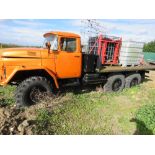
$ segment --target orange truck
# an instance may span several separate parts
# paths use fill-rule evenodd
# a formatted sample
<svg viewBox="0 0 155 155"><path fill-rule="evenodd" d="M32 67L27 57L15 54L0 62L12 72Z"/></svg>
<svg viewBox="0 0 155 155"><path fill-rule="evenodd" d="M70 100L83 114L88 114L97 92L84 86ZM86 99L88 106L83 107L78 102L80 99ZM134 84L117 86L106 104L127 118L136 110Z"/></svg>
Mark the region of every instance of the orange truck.
<svg viewBox="0 0 155 155"><path fill-rule="evenodd" d="M155 66L148 63L143 64L136 66L129 66L123 67L120 65L106 64L104 65L98 62L100 61L99 56L93 54L87 53L82 53L81 37L77 34L65 32L49 32L44 34L45 40L43 48L9 48L0 50L0 86L13 85L17 85L15 96L16 104L19 106L28 106L34 104L38 102L38 93L44 94L48 94L55 93L55 91L65 86L84 85L93 84L97 84L101 85L104 92L115 91L120 91L124 88L127 88L138 84L143 81L146 72L150 70L155 70Z"/></svg>

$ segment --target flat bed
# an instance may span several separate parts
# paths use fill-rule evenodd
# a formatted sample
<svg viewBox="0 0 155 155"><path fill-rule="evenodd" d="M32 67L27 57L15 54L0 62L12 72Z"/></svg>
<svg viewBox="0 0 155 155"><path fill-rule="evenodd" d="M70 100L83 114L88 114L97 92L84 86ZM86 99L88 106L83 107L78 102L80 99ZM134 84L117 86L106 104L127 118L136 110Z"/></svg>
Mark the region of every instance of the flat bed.
<svg viewBox="0 0 155 155"><path fill-rule="evenodd" d="M144 64L146 65L136 66L130 66L126 67L118 66L103 66L98 70L96 71L99 72L105 73L114 72L125 72L130 71L128 72L135 71L144 71L155 70L155 65L151 64Z"/></svg>

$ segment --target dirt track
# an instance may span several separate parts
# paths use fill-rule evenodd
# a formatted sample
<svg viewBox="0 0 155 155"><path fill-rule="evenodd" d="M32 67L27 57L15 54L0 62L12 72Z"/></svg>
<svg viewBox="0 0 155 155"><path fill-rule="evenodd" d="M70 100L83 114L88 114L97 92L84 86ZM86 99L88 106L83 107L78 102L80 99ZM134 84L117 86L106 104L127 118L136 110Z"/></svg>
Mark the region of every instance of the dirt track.
<svg viewBox="0 0 155 155"><path fill-rule="evenodd" d="M49 106L46 102L46 104L42 104L30 107L31 108L21 109L16 109L16 107L15 106L7 107L9 106L4 107L0 107L0 134L8 134L6 135L15 134L37 134L34 131L36 127L36 123L35 119L36 115L36 110L40 108L45 108L45 107L50 109L52 107L51 102ZM149 77L146 81L148 82L144 82L143 85L150 88L152 87L153 89L155 86L155 72L151 72L147 75L149 75Z"/></svg>

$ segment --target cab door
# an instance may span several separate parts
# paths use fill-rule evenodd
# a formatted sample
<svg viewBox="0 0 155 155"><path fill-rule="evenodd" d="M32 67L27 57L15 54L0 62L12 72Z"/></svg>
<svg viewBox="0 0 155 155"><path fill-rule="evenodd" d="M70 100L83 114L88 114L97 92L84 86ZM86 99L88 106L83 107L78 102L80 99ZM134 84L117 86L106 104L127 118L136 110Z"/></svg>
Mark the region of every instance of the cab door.
<svg viewBox="0 0 155 155"><path fill-rule="evenodd" d="M59 79L60 78L77 78L81 76L82 64L82 55L80 45L80 38L68 37L59 37L59 48L58 52L55 52L55 59L56 73Z"/></svg>

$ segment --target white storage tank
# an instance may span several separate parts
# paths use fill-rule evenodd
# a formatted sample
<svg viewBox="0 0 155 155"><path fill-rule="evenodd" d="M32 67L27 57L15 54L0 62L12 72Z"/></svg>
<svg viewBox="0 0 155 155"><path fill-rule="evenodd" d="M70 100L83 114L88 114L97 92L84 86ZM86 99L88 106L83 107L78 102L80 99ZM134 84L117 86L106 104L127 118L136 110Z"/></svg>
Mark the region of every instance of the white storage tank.
<svg viewBox="0 0 155 155"><path fill-rule="evenodd" d="M139 65L141 62L144 56L143 52L143 48L144 44L143 42L127 41L122 41L122 45L120 50L119 63L121 65L124 67L128 66L132 66Z"/></svg>

